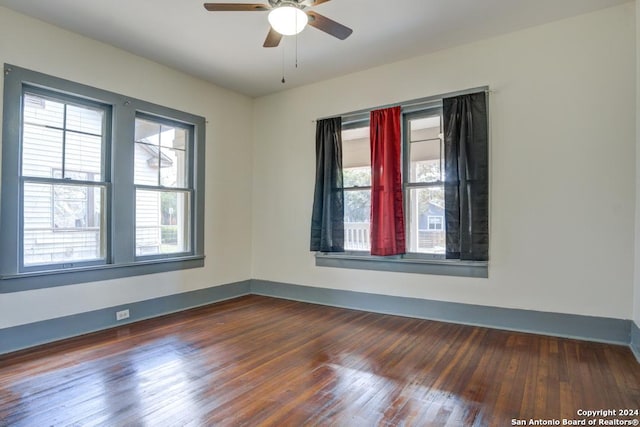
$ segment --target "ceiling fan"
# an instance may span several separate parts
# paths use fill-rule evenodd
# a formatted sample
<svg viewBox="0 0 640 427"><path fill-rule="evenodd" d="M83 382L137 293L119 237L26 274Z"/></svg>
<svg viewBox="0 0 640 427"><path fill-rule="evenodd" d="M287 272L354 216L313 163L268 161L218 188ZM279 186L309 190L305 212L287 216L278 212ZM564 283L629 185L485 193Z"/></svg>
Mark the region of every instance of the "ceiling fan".
<svg viewBox="0 0 640 427"><path fill-rule="evenodd" d="M269 11L268 19L271 27L262 47L274 47L278 46L283 36L297 34L303 30L307 24L342 40L350 36L353 30L318 13L306 9L329 1L331 0L268 0L268 4L252 3L205 3L204 8L211 12L228 11Z"/></svg>

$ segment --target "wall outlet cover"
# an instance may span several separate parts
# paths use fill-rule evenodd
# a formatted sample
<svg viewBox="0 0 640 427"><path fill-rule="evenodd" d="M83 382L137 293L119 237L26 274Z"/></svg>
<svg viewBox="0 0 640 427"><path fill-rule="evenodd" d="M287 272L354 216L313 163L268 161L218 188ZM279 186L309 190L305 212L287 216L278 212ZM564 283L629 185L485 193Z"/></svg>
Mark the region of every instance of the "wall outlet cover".
<svg viewBox="0 0 640 427"><path fill-rule="evenodd" d="M116 312L116 320L123 320L127 318L129 318L130 314L129 309L125 309L127 310L124 310Z"/></svg>

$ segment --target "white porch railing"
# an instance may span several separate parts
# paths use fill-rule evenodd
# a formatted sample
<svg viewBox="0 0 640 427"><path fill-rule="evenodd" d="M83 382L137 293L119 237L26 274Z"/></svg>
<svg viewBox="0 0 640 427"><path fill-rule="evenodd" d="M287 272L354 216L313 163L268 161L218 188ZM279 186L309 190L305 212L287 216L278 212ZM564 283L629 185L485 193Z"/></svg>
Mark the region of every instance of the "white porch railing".
<svg viewBox="0 0 640 427"><path fill-rule="evenodd" d="M348 251L370 251L370 223L360 222L344 222L345 236L344 248ZM426 253L445 254L445 235L444 230L418 230L418 239L412 241L412 246L407 248L411 252Z"/></svg>
<svg viewBox="0 0 640 427"><path fill-rule="evenodd" d="M344 222L345 234L345 250L363 250L367 251L370 250L370 224L363 222Z"/></svg>

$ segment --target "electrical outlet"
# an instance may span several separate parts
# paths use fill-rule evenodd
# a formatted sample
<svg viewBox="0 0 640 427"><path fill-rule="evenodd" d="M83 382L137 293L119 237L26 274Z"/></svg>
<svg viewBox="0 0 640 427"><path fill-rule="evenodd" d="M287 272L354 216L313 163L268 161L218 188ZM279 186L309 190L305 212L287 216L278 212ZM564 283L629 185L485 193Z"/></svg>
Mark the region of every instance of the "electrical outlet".
<svg viewBox="0 0 640 427"><path fill-rule="evenodd" d="M129 318L130 314L129 309L125 309L127 310L124 310L116 312L116 320L118 321L123 320L127 318Z"/></svg>

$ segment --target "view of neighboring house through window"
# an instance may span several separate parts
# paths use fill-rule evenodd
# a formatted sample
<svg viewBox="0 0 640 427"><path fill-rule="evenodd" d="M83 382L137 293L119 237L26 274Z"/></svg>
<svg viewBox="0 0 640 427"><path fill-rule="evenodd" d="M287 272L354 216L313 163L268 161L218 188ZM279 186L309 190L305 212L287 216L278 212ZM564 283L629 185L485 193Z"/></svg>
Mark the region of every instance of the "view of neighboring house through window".
<svg viewBox="0 0 640 427"><path fill-rule="evenodd" d="M405 115L404 123L405 137L405 159L406 164L404 181L405 185L405 197L407 209L405 215L408 226L408 252L421 253L444 254L446 243L444 212L444 175L442 125L442 111L439 107Z"/></svg>
<svg viewBox="0 0 640 427"><path fill-rule="evenodd" d="M135 173L136 195L136 255L140 256L188 252L190 248L190 192L188 180L187 149L191 129L175 124L143 116L135 119Z"/></svg>
<svg viewBox="0 0 640 427"><path fill-rule="evenodd" d="M369 124L356 124L354 125L343 125L342 137L343 145L343 174L344 196L344 219L345 235L344 246L345 250L360 251L370 251L371 183L371 162Z"/></svg>
<svg viewBox="0 0 640 427"><path fill-rule="evenodd" d="M34 89L24 91L22 107L22 144L21 177L23 200L22 207L22 260L25 267L55 264L69 264L92 261L104 262L106 255L106 219L107 182L103 159L105 150L106 106L40 92Z"/></svg>

